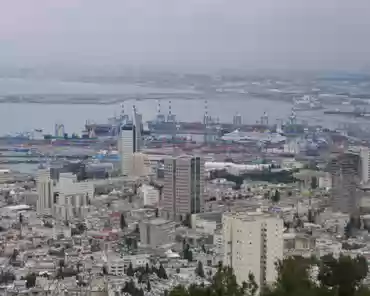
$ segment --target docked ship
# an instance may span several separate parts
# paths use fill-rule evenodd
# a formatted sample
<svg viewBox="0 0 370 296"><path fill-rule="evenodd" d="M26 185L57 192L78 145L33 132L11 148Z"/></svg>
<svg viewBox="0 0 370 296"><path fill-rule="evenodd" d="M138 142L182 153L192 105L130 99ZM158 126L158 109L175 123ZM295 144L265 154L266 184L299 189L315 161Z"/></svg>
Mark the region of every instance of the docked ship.
<svg viewBox="0 0 370 296"><path fill-rule="evenodd" d="M306 95L301 98L295 98L293 101L294 104L293 109L295 111L303 111L318 110L323 109L323 107L321 103L317 98L307 95Z"/></svg>
<svg viewBox="0 0 370 296"><path fill-rule="evenodd" d="M85 125L85 131L90 134L90 137L92 135L96 137L113 137L118 135L120 127L125 124L129 122L129 118L128 114L125 113L124 105L122 103L121 107L121 111L119 116L115 116L111 118L109 118L107 123L98 123L87 121Z"/></svg>

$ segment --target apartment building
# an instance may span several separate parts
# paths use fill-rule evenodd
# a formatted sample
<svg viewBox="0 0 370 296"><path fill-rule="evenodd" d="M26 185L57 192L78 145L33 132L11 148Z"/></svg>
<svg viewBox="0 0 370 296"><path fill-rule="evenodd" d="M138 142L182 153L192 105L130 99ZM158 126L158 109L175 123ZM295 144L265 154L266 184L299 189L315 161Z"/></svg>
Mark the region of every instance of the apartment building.
<svg viewBox="0 0 370 296"><path fill-rule="evenodd" d="M253 273L260 288L265 285L272 284L276 279L277 273L275 263L283 258L283 220L270 214L259 212L231 212L223 214L223 219L224 264L233 267L239 285L244 281L248 281L249 273Z"/></svg>
<svg viewBox="0 0 370 296"><path fill-rule="evenodd" d="M165 220L161 218L152 219L146 220L141 221L139 225L140 231L140 240L142 245L144 245L156 248L169 243L173 242L175 238L175 231L176 223L172 221Z"/></svg>

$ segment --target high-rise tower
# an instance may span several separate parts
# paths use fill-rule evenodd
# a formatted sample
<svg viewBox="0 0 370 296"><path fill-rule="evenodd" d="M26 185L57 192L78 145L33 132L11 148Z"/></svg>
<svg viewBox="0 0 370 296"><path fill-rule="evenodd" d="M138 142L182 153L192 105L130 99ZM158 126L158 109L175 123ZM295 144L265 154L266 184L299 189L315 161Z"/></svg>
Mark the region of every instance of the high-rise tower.
<svg viewBox="0 0 370 296"><path fill-rule="evenodd" d="M132 171L133 161L133 154L137 152L141 151L142 141L142 118L141 114L138 114L134 105L133 108L133 118L132 123L128 123L122 126L120 133L118 147L121 160L121 173L124 175L130 175Z"/></svg>
<svg viewBox="0 0 370 296"><path fill-rule="evenodd" d="M178 157L170 157L165 159L164 164L165 168L164 179L164 183L162 203L164 212L168 215L166 218L183 220L189 214L202 212L204 208L204 161L202 158L193 156L182 156Z"/></svg>

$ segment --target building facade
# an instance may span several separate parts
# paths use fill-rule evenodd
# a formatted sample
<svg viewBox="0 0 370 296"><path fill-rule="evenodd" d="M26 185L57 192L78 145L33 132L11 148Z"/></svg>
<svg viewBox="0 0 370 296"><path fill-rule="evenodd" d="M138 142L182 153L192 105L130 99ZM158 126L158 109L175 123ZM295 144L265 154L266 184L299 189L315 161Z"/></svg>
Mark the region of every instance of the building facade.
<svg viewBox="0 0 370 296"><path fill-rule="evenodd" d="M275 264L279 260L283 259L283 220L269 214L258 212L231 212L223 215L224 264L232 267L235 273L238 283L247 282L250 272L254 275L257 283L260 288L267 284L271 284L276 280L277 272Z"/></svg>
<svg viewBox="0 0 370 296"><path fill-rule="evenodd" d="M360 197L358 188L360 181L360 171L361 163L360 156L354 153L346 152L332 155L328 167L331 175L332 185L331 206L334 212L339 212L351 214L357 214L359 209Z"/></svg>
<svg viewBox="0 0 370 296"><path fill-rule="evenodd" d="M166 158L164 161L164 183L162 201L163 212L166 216L167 219L176 219L183 220L187 215L197 213L203 212L204 208L204 162L202 158L189 156L181 156L179 157Z"/></svg>
<svg viewBox="0 0 370 296"><path fill-rule="evenodd" d="M139 225L140 231L140 240L141 244L155 248L159 247L166 244L174 242L175 236L175 229L176 225L175 222L166 220L161 218L152 219L146 220L141 221Z"/></svg>
<svg viewBox="0 0 370 296"><path fill-rule="evenodd" d="M53 181L51 178L49 169L39 169L37 175L36 180L36 184L38 196L36 208L38 213L41 214L49 214L52 212L52 208L54 203L54 188Z"/></svg>

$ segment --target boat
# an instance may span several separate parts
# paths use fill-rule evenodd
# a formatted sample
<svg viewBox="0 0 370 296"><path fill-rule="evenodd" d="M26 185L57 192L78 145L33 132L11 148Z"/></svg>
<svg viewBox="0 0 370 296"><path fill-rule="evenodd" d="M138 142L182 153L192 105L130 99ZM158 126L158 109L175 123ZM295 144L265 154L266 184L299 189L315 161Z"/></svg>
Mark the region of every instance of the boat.
<svg viewBox="0 0 370 296"><path fill-rule="evenodd" d="M293 109L295 111L302 111L319 110L324 108L318 99L314 97L307 95L305 95L301 98L295 98L293 101L294 104Z"/></svg>
<svg viewBox="0 0 370 296"><path fill-rule="evenodd" d="M278 133L264 132L244 132L239 130L241 129L237 129L232 132L226 134L220 138L224 141L228 142L245 143L251 142L270 143L280 143L285 141L286 137Z"/></svg>

